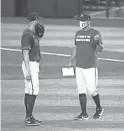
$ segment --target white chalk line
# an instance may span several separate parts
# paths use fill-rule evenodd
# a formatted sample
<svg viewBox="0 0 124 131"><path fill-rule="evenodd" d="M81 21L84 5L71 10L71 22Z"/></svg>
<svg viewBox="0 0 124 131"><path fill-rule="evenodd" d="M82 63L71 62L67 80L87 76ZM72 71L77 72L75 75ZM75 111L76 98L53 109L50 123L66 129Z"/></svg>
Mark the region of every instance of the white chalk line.
<svg viewBox="0 0 124 131"><path fill-rule="evenodd" d="M71 57L71 55L64 54L54 53L45 52L41 52L42 54L54 56L68 57ZM119 62L124 63L124 60L115 59L103 58L97 58L100 60L108 61L115 62ZM1 50L12 51L16 52L20 52L22 51L18 49L6 48L0 47Z"/></svg>

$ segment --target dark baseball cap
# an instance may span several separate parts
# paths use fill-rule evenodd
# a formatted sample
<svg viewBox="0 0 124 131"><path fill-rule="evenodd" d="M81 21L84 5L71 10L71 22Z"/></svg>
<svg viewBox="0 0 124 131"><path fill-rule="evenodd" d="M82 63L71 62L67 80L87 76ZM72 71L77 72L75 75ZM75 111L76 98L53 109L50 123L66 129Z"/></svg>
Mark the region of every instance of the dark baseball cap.
<svg viewBox="0 0 124 131"><path fill-rule="evenodd" d="M77 20L84 21L89 21L87 20L91 21L91 19L90 15L86 14L81 14L78 18L77 16Z"/></svg>
<svg viewBox="0 0 124 131"><path fill-rule="evenodd" d="M29 22L34 21L39 19L39 17L37 13L35 12L31 12L33 13L28 14L27 19Z"/></svg>

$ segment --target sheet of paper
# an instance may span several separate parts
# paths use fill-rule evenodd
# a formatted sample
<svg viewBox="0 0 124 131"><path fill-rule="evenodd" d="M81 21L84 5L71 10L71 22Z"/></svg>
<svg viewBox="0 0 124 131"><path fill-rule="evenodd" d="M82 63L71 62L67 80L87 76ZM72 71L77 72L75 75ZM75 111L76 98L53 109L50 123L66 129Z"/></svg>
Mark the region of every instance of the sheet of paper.
<svg viewBox="0 0 124 131"><path fill-rule="evenodd" d="M74 76L74 69L72 68L62 68L62 72L63 76Z"/></svg>

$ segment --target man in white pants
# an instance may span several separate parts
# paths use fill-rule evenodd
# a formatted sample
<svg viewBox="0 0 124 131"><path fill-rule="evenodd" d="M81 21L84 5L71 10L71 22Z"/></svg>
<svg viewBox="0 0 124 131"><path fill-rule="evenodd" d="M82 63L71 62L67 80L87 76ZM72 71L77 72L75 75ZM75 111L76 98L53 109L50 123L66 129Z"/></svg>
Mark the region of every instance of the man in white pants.
<svg viewBox="0 0 124 131"><path fill-rule="evenodd" d="M44 25L40 22L39 17L37 13L33 12L28 15L27 19L29 23L28 26L25 30L22 35L21 41L22 53L23 62L22 63L22 70L24 75L25 89L25 97L24 101L26 110L26 114L25 123L27 126L36 126L42 123L42 121L36 120L32 114L35 102L35 100L39 92L39 63L41 58L39 42L40 38L42 38L44 33Z"/></svg>
<svg viewBox="0 0 124 131"><path fill-rule="evenodd" d="M77 31L75 37L75 45L73 53L69 62L69 68L72 64L72 59L73 61L76 57L76 74L77 90L79 95L79 99L82 112L81 113L81 114L74 118L76 120L89 119L86 109L86 105L87 99L86 94L88 90L89 93L92 97L96 105L96 111L94 115L93 116L94 119L100 118L103 113L103 109L100 103L100 97L97 89L98 79L97 61L98 53L102 51L103 47L102 39L100 33L96 30L90 27L90 23L91 19L90 15L84 14L77 18L78 21L79 19L79 24L81 28L81 30Z"/></svg>

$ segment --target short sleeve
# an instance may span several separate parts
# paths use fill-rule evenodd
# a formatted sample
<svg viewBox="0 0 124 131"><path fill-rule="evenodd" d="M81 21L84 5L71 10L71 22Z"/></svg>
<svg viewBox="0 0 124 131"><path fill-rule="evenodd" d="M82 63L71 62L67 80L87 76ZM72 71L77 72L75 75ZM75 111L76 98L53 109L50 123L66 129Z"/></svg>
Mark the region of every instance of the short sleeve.
<svg viewBox="0 0 124 131"><path fill-rule="evenodd" d="M22 37L21 43L23 51L24 50L30 50L31 49L31 45L33 38L31 34L29 33L25 33Z"/></svg>
<svg viewBox="0 0 124 131"><path fill-rule="evenodd" d="M99 31L96 31L95 35L94 36L95 44L99 45L99 44L103 46L102 36L101 35Z"/></svg>

